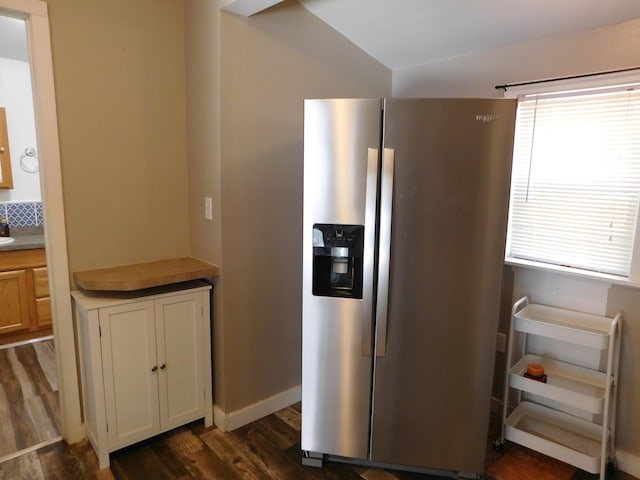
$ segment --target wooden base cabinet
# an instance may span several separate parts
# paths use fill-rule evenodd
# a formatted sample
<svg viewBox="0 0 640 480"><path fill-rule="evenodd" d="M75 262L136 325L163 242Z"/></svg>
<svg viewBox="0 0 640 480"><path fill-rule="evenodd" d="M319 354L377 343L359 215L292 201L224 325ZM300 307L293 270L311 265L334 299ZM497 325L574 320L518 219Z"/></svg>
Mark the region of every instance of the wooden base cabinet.
<svg viewBox="0 0 640 480"><path fill-rule="evenodd" d="M150 289L136 295L80 291L72 292L75 302L78 331L86 434L97 453L101 469L109 466L109 453L116 450L200 418L204 418L206 427L212 425L211 364L209 297L211 286L203 282L191 282L178 288L172 287Z"/></svg>
<svg viewBox="0 0 640 480"><path fill-rule="evenodd" d="M45 249L26 249L0 252L0 346L36 338L52 335L52 323Z"/></svg>

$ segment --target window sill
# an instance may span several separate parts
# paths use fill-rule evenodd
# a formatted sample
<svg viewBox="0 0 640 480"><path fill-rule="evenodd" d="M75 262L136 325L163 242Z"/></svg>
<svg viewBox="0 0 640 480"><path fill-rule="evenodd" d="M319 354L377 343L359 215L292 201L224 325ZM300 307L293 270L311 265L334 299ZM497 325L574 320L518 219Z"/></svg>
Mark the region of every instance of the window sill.
<svg viewBox="0 0 640 480"><path fill-rule="evenodd" d="M614 275L595 272L573 268L560 266L533 261L510 257L505 257L505 264L515 267L520 267L556 273L569 276L594 280L613 285L618 285L640 289L640 282L636 280L632 280L628 278Z"/></svg>

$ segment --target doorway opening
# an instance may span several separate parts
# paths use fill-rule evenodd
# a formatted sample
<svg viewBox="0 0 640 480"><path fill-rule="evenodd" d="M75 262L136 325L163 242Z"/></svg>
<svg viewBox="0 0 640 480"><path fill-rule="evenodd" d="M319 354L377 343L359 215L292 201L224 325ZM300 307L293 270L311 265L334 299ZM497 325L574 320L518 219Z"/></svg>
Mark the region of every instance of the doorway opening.
<svg viewBox="0 0 640 480"><path fill-rule="evenodd" d="M41 201L43 221L46 264L46 273L41 272L40 278L44 277L49 283L51 320L54 336L54 348L59 397L61 436L70 444L83 440L84 434L81 413L70 288L60 154L49 22L47 3L40 0L0 0L0 15L25 21L29 63L32 81L34 118L37 134L37 143L35 147L38 157L38 167L40 178ZM35 168L32 163L26 163L27 167Z"/></svg>
<svg viewBox="0 0 640 480"><path fill-rule="evenodd" d="M60 439L60 417L58 399L58 385L48 275L45 250L41 185L34 105L26 21L20 18L0 14L0 112L3 120L0 124L0 153L2 157L0 176L0 222L6 226L2 233L4 242L0 247L0 411L4 419L0 447L0 460L12 457L19 452Z"/></svg>

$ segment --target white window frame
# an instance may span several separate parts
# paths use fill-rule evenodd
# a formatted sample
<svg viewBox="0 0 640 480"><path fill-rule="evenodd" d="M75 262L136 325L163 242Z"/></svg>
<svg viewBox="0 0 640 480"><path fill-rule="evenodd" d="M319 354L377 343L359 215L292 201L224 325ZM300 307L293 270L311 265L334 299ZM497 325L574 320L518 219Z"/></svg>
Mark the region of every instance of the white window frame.
<svg viewBox="0 0 640 480"><path fill-rule="evenodd" d="M614 73L563 79L504 87L504 96L510 98L522 98L526 96L537 95L545 93L566 92L580 90L587 90L626 85L640 88L640 69ZM559 273L574 276L604 281L611 284L616 284L636 287L640 288L640 207L636 220L636 227L630 269L628 277L590 271L572 267L561 266L537 261L527 260L510 256L510 240L508 237L505 254L505 263L509 265Z"/></svg>

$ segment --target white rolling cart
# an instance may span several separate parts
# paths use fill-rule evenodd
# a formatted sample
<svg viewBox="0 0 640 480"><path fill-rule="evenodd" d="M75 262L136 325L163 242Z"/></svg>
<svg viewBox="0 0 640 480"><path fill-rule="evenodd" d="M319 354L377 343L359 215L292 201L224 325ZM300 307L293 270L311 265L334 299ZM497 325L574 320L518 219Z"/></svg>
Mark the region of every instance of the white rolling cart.
<svg viewBox="0 0 640 480"><path fill-rule="evenodd" d="M496 443L498 447L507 439L594 474L599 473L600 479L604 480L606 467L615 465L614 453L616 401L620 347L621 314L612 318L588 314L537 304L530 304L526 296L514 303L507 355L507 367L503 405L503 421L501 437ZM583 366L573 360L569 363L560 360L564 349L569 350L576 346L593 353L595 358L601 358L600 366L596 368L592 362L585 361ZM543 355L532 354L529 347L532 335L554 340ZM535 380L524 376L530 363L544 366L546 382ZM516 398L515 408L510 409L509 400Z"/></svg>

